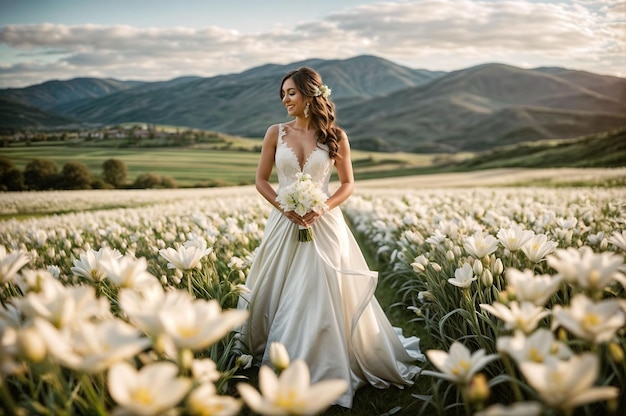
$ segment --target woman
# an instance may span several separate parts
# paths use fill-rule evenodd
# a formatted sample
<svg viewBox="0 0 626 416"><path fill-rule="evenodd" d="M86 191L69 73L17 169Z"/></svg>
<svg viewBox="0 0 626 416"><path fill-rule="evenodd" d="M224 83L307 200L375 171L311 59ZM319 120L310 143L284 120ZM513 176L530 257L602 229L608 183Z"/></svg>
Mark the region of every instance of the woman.
<svg viewBox="0 0 626 416"><path fill-rule="evenodd" d="M398 335L387 319L373 294L377 283L377 273L370 271L356 242L345 222L339 206L353 193L354 184L347 134L335 125L334 105L328 98L331 92L314 70L305 67L288 73L281 83L280 95L288 113L295 120L269 127L264 138L256 175L256 189L275 208L268 218L263 239L249 273L246 285L251 292L240 299L239 308L250 308L250 317L242 332L244 339L253 353L263 355L263 362L269 362L269 347L273 341L283 343L292 359L301 358L309 365L312 383L326 379L346 379L351 387L336 403L350 409L355 391L366 382L380 388L410 384L419 369L414 363L416 359L422 359L417 338L406 339ZM328 195L326 210L311 211L301 216L292 211L283 210L277 200L277 192L268 181L275 165L280 188L292 184L298 174L309 174L314 182ZM339 180L339 187L331 194L327 188L334 164ZM298 241L299 227L311 227L313 239L309 242Z"/></svg>

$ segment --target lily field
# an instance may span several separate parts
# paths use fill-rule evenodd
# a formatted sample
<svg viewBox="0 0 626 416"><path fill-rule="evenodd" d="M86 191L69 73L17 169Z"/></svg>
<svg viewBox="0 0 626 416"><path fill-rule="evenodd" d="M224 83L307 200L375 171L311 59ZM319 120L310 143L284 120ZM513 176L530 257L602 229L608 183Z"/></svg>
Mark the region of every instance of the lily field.
<svg viewBox="0 0 626 416"><path fill-rule="evenodd" d="M161 415L313 414L568 415L626 414L626 292L626 188L510 186L503 182L454 185L426 177L414 180L368 181L341 207L355 235L379 271L379 285L393 295L393 324L421 337L425 359L414 389L397 390L398 404L357 395L352 411L330 405L346 386L341 380L310 384L307 364L289 357L281 344L272 344L271 365L254 372L254 359L239 340L237 330L248 314L235 308L271 207L251 186L205 189L80 191L5 193L0 200L0 348L0 403L5 414L78 415Z"/></svg>

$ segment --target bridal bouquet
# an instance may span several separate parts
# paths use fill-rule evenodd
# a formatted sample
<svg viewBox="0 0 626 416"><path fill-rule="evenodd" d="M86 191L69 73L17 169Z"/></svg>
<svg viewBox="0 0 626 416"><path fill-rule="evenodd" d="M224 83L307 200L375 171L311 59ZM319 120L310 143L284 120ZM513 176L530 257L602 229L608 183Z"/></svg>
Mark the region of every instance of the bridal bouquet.
<svg viewBox="0 0 626 416"><path fill-rule="evenodd" d="M310 211L320 212L324 211L328 208L325 202L327 197L320 187L312 180L311 175L300 172L296 174L296 180L290 185L279 189L276 199L282 209L286 211L294 211L299 215L303 215ZM298 241L303 242L312 241L313 237L310 227L299 227Z"/></svg>

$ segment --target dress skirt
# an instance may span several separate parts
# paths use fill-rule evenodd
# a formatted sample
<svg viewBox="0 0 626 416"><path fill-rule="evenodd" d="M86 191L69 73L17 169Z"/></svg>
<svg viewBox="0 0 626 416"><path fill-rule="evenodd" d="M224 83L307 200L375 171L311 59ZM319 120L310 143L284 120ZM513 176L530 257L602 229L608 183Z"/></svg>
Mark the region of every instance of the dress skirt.
<svg viewBox="0 0 626 416"><path fill-rule="evenodd" d="M340 208L335 208L321 217L312 225L313 242L298 242L298 226L290 221L276 209L272 210L265 227L264 236L248 275L246 285L250 291L241 296L238 307L250 309L249 321L242 327L242 339L254 354L262 357L262 363L269 363L269 347L272 342L280 342L285 346L292 360L302 359L308 364L312 383L329 379L343 379L349 381L348 391L338 399L337 404L350 409L355 391L367 382L378 388L411 384L419 369L415 360L423 360L417 337L404 338L399 329L392 326L374 296L377 283L377 273L370 270L355 239L345 221Z"/></svg>

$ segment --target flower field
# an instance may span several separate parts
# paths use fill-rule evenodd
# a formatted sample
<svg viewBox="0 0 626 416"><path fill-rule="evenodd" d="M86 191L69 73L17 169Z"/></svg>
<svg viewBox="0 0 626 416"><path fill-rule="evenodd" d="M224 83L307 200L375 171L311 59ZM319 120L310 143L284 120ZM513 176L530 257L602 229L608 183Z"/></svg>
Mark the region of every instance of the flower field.
<svg viewBox="0 0 626 416"><path fill-rule="evenodd" d="M234 308L271 207L247 187L245 191L185 190L186 194L140 191L101 199L64 193L30 194L26 200L8 195L3 212L48 212L46 206L67 214L0 222L0 398L7 413L42 414L238 414L253 411L264 414L312 414L328 407L341 383L309 386L307 366L281 355L281 366L259 378L260 394L238 375L253 362L235 332L247 314ZM623 189L571 188L453 188L424 190L365 190L344 203L344 211L355 231L387 268L380 270L380 284L395 287L399 303L411 311L417 324L426 327L430 345L420 378L429 380L429 389L415 396L412 414L624 414L626 405L623 393L626 380L625 345L626 193Z"/></svg>
<svg viewBox="0 0 626 416"><path fill-rule="evenodd" d="M453 189L400 194L396 192L354 200L347 211L357 230L377 245L378 255L389 264L383 283L396 287L400 297L415 313L415 320L426 326L436 348L426 351L429 363L419 377L432 377L432 390L418 397L426 414L622 414L626 411L626 404L623 392L626 380L625 341L625 310L626 194L623 189L602 190L590 188L547 189L541 188L496 189L479 188L464 190Z"/></svg>

